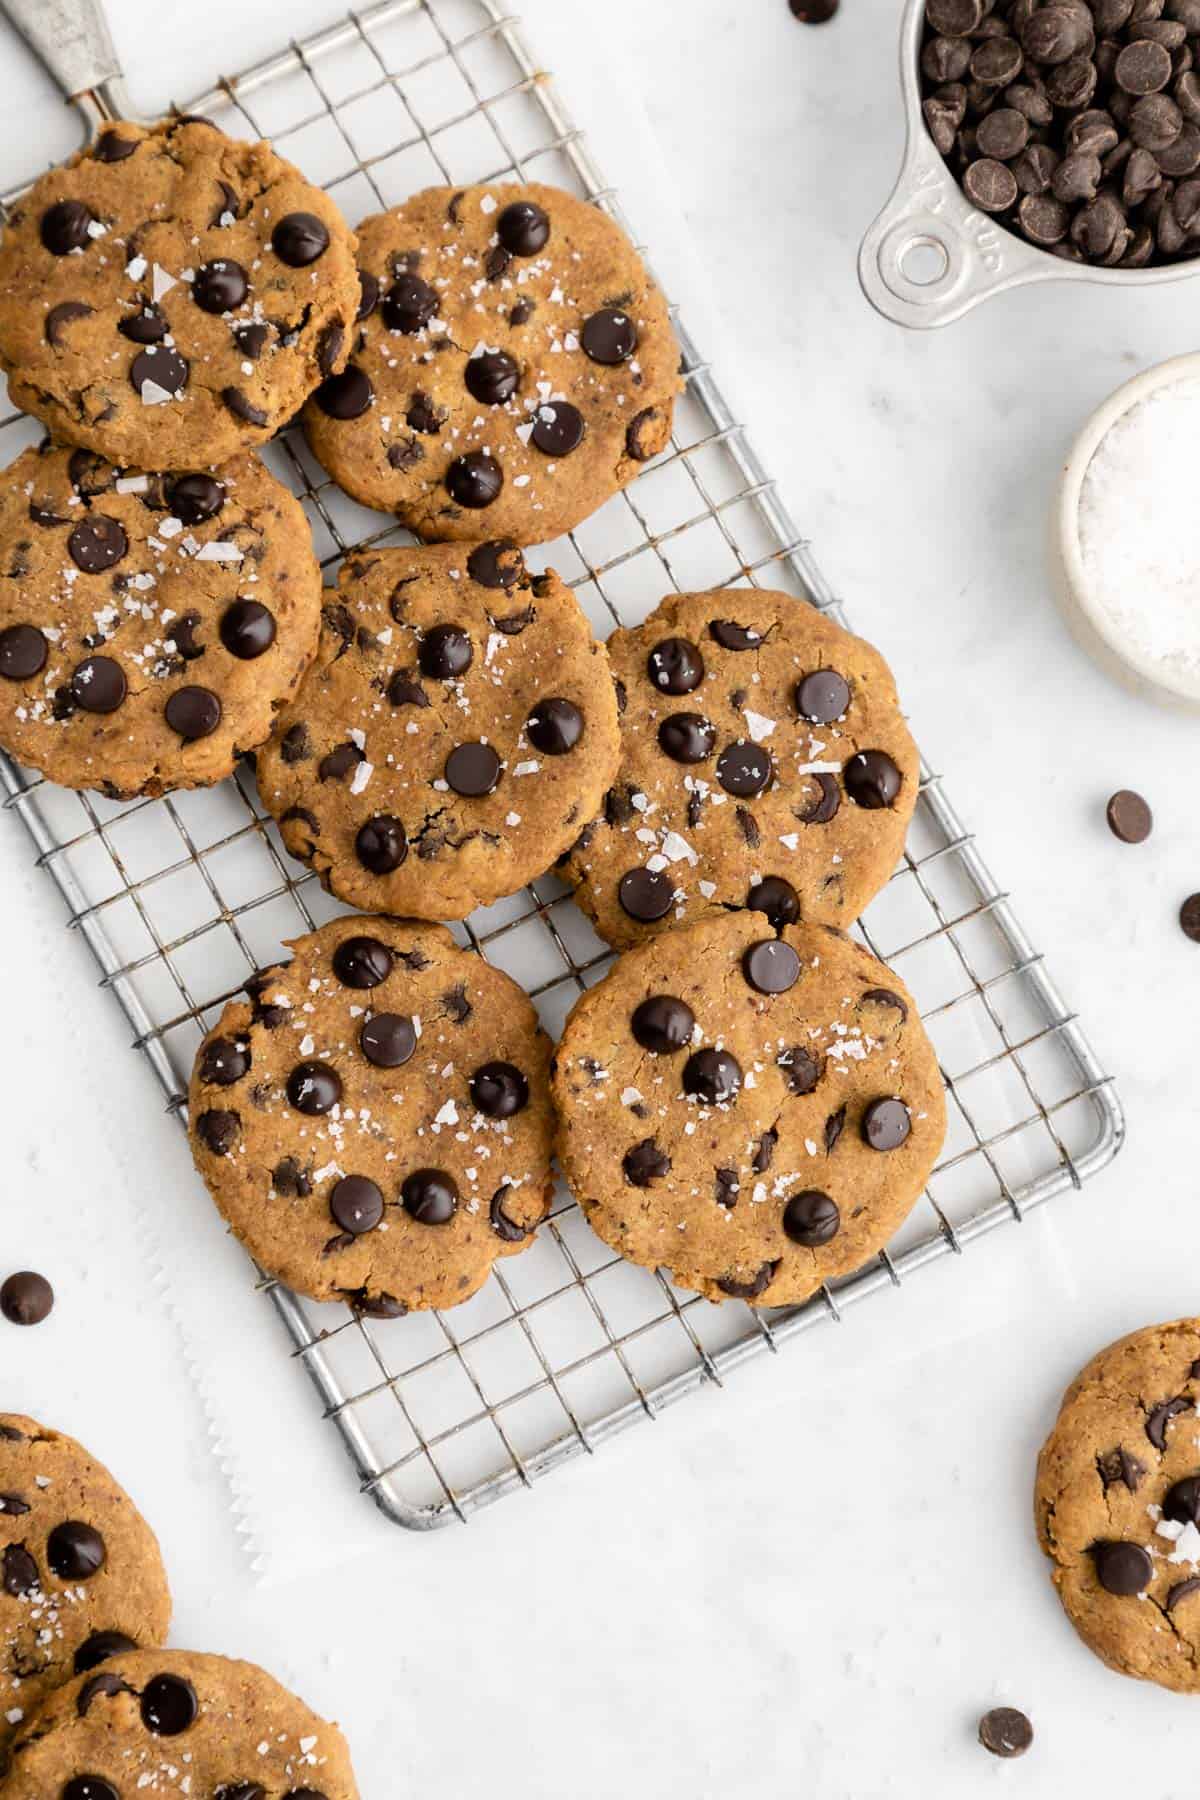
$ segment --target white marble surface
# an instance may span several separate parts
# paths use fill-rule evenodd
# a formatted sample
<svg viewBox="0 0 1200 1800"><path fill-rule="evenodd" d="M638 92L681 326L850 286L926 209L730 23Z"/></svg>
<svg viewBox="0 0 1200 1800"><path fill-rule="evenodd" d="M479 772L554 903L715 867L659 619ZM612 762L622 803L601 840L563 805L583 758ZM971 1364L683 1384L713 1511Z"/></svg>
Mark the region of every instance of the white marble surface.
<svg viewBox="0 0 1200 1800"><path fill-rule="evenodd" d="M1064 1384L1090 1352L1121 1331L1195 1307L1195 950L1173 923L1178 901L1200 883L1192 773L1196 728L1112 688L1075 650L1050 604L1040 551L1047 494L1071 432L1110 387L1153 360L1195 348L1196 287L1145 293L1043 289L998 301L938 335L906 335L869 312L854 281L856 240L892 181L900 147L891 0L848 0L836 26L804 32L779 0L524 0L528 24L637 209L639 183L665 184L687 218L695 259L671 245L657 260L688 308L829 575L892 659L919 732L1121 1084L1131 1135L1121 1162L1093 1185L849 1321L478 1520L426 1540L373 1531L367 1553L314 1582L302 1562L264 1588L251 1585L174 1328L135 1239L139 1205L170 1227L171 1194L189 1177L176 1133L148 1110L149 1083L13 822L2 822L4 1198L0 1201L0 1264L43 1266L60 1288L54 1320L36 1333L0 1332L0 1403L42 1413L86 1438L133 1487L163 1536L178 1596L176 1639L265 1661L348 1727L367 1800L432 1790L455 1797L798 1793L852 1797L1114 1790L1180 1797L1193 1789L1195 1723L1186 1702L1110 1676L1078 1646L1055 1604L1029 1525L1032 1460ZM113 0L112 15L135 95L148 109L332 16L327 0L292 0L286 10L225 0ZM42 76L3 39L8 124L0 171L9 180L70 147L74 130ZM1000 1766L972 1743L974 1717L1001 1698L1033 1713L1039 1741L1021 1765ZM1140 787L1157 808L1157 835L1140 851L1119 848L1102 826L1103 798L1118 784ZM630 152L621 114L643 104L659 139L663 169ZM279 1509L306 1508L306 1461L280 1451Z"/></svg>

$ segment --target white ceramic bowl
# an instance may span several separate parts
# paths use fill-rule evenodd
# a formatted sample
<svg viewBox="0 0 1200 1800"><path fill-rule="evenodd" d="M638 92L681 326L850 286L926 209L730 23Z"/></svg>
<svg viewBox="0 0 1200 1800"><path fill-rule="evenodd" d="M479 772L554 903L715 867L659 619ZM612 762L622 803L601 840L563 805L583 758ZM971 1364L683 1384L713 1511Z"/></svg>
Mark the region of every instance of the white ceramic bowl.
<svg viewBox="0 0 1200 1800"><path fill-rule="evenodd" d="M1049 541L1051 575L1055 591L1074 635L1109 674L1145 698L1179 710L1200 711L1200 675L1189 678L1186 672L1169 669L1131 643L1091 591L1085 572L1079 535L1079 510L1082 487L1090 463L1107 431L1132 407L1150 395L1183 380L1200 380L1200 352L1173 358L1142 373L1120 387L1094 412L1077 436L1064 466L1051 511Z"/></svg>

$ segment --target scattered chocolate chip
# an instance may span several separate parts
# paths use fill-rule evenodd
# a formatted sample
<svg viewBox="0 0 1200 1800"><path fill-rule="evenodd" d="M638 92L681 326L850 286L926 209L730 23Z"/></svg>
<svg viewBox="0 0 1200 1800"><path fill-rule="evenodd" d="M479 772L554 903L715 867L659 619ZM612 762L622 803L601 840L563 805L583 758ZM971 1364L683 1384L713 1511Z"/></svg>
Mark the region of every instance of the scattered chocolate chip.
<svg viewBox="0 0 1200 1800"><path fill-rule="evenodd" d="M88 1580L102 1568L106 1560L106 1550L103 1538L95 1528L83 1521L65 1521L54 1528L49 1535L46 1550L48 1563L52 1572L63 1581L74 1583Z"/></svg>
<svg viewBox="0 0 1200 1800"><path fill-rule="evenodd" d="M105 656L94 656L86 659L76 666L69 685L70 696L75 706L90 713L105 714L115 711L123 702L128 691L126 677L120 664Z"/></svg>
<svg viewBox="0 0 1200 1800"><path fill-rule="evenodd" d="M218 259L200 266L196 272L191 289L193 301L205 312L219 314L236 309L244 301L249 290L249 280L243 267L231 259Z"/></svg>
<svg viewBox="0 0 1200 1800"><path fill-rule="evenodd" d="M60 347L63 342L63 334L67 326L84 317L92 315L94 309L86 303L68 301L59 303L50 309L46 316L44 324L44 334L47 342L53 347Z"/></svg>
<svg viewBox="0 0 1200 1800"><path fill-rule="evenodd" d="M96 160L106 163L113 163L124 160L133 154L141 140L123 136L114 128L105 128L92 148L92 154Z"/></svg>
<svg viewBox="0 0 1200 1800"><path fill-rule="evenodd" d="M584 320L580 340L586 355L600 365L615 366L627 361L637 348L638 336L636 325L626 312L614 307L604 307Z"/></svg>
<svg viewBox="0 0 1200 1800"><path fill-rule="evenodd" d="M736 1059L727 1051L709 1048L693 1053L683 1068L682 1083L684 1092L707 1105L727 1104L735 1099L742 1086L742 1070Z"/></svg>
<svg viewBox="0 0 1200 1800"><path fill-rule="evenodd" d="M717 779L726 792L741 798L755 797L769 786L773 772L773 766L769 755L760 745L740 740L727 746L721 753L716 765Z"/></svg>
<svg viewBox="0 0 1200 1800"><path fill-rule="evenodd" d="M557 457L565 456L577 449L585 434L585 423L582 415L574 405L564 400L551 400L542 403L538 408L530 437L532 445L548 456Z"/></svg>
<svg viewBox="0 0 1200 1800"><path fill-rule="evenodd" d="M254 405L240 388L230 385L222 389L222 402L231 414L242 421L258 427L264 427L269 423L267 411Z"/></svg>
<svg viewBox="0 0 1200 1800"><path fill-rule="evenodd" d="M695 764L703 761L712 755L716 742L716 732L710 721L701 714L690 712L681 712L670 715L661 721L657 734L660 747L672 760L685 764Z"/></svg>
<svg viewBox="0 0 1200 1800"><path fill-rule="evenodd" d="M526 721L526 731L530 744L541 753L556 756L566 754L575 748L583 734L584 724L583 714L573 702L561 697L549 697L538 702Z"/></svg>
<svg viewBox="0 0 1200 1800"><path fill-rule="evenodd" d="M834 669L820 669L807 674L795 685L794 698L798 716L812 723L827 724L843 718L850 705L850 688L844 677Z"/></svg>
<svg viewBox="0 0 1200 1800"><path fill-rule="evenodd" d="M858 753L848 761L842 772L847 792L858 805L868 809L885 809L893 804L901 788L901 775L896 765L886 753L874 749Z"/></svg>
<svg viewBox="0 0 1200 1800"><path fill-rule="evenodd" d="M734 652L743 652L757 649L764 641L762 635L753 628L744 626L733 620L718 620L710 622L709 634L721 647Z"/></svg>
<svg viewBox="0 0 1200 1800"><path fill-rule="evenodd" d="M177 398L187 386L190 374L189 362L173 347L150 344L134 358L129 371L129 381L140 395L149 382L164 393Z"/></svg>
<svg viewBox="0 0 1200 1800"><path fill-rule="evenodd" d="M787 1087L792 1094L803 1096L815 1091L820 1079L820 1066L812 1052L804 1046L794 1046L782 1051L776 1060L783 1074Z"/></svg>
<svg viewBox="0 0 1200 1800"><path fill-rule="evenodd" d="M334 973L343 985L358 990L368 990L380 985L392 972L394 959L387 945L377 938L366 935L358 935L341 940L331 958Z"/></svg>
<svg viewBox="0 0 1200 1800"><path fill-rule="evenodd" d="M413 1020L403 1014L379 1013L367 1020L361 1028L359 1042L364 1056L375 1066L386 1068L400 1067L408 1061L415 1051L417 1040Z"/></svg>
<svg viewBox="0 0 1200 1800"><path fill-rule="evenodd" d="M358 418L368 410L374 398L374 390L370 379L361 368L351 362L339 373L326 378L315 391L316 403L327 416L342 421Z"/></svg>
<svg viewBox="0 0 1200 1800"><path fill-rule="evenodd" d="M647 673L651 682L659 691L676 696L690 693L700 686L705 676L705 667L702 655L697 646L689 640L681 637L662 639L650 652L647 659Z"/></svg>
<svg viewBox="0 0 1200 1800"><path fill-rule="evenodd" d="M207 473L182 474L171 481L167 490L167 498L171 511L184 525L193 526L204 522L216 516L222 508L226 497L226 491L223 484Z"/></svg>
<svg viewBox="0 0 1200 1800"><path fill-rule="evenodd" d="M107 1630L93 1633L75 1651L73 1662L74 1672L78 1675L92 1670L112 1656L137 1649L136 1641L119 1631Z"/></svg>
<svg viewBox="0 0 1200 1800"><path fill-rule="evenodd" d="M272 1171L272 1183L276 1193L284 1197L306 1197L312 1193L312 1183L309 1173L298 1164L294 1158L289 1157L281 1160Z"/></svg>
<svg viewBox="0 0 1200 1800"><path fill-rule="evenodd" d="M504 1204L512 1190L510 1184L506 1182L499 1187L492 1196L489 1208L489 1221L496 1234L503 1242L510 1243L523 1242L530 1234L531 1229L523 1226L506 1212Z"/></svg>
<svg viewBox="0 0 1200 1800"><path fill-rule="evenodd" d="M356 321L361 322L373 313L379 302L381 285L377 277L365 270L359 270L360 292L360 299L356 314Z"/></svg>
<svg viewBox="0 0 1200 1800"><path fill-rule="evenodd" d="M54 1305L54 1294L51 1284L39 1273L27 1270L16 1272L5 1279L0 1288L0 1314L13 1325L32 1326L42 1323L49 1315Z"/></svg>
<svg viewBox="0 0 1200 1800"><path fill-rule="evenodd" d="M1179 921L1184 934L1193 942L1200 942L1200 892L1186 899L1180 908Z"/></svg>
<svg viewBox="0 0 1200 1800"><path fill-rule="evenodd" d="M534 202L518 201L506 206L498 215L496 230L501 244L514 256L531 257L544 247L550 235L550 221L545 211Z"/></svg>
<svg viewBox="0 0 1200 1800"><path fill-rule="evenodd" d="M840 1211L835 1201L827 1194L819 1190L812 1189L800 1191L789 1198L784 1208L782 1222L784 1232L793 1242L808 1248L820 1247L832 1241L840 1229Z"/></svg>
<svg viewBox="0 0 1200 1800"><path fill-rule="evenodd" d="M799 897L792 885L782 878L768 875L753 885L748 892L745 904L748 909L764 914L774 930L779 931L799 920L801 911Z"/></svg>
<svg viewBox="0 0 1200 1800"><path fill-rule="evenodd" d="M352 1237L366 1234L378 1226L384 1214L384 1202L382 1192L375 1182L361 1175L351 1174L339 1179L331 1190L329 1204L331 1217L341 1230Z"/></svg>
<svg viewBox="0 0 1200 1800"><path fill-rule="evenodd" d="M159 1674L149 1680L141 1694L141 1716L147 1729L158 1736L176 1736L188 1729L198 1716L199 1704L195 1690L190 1682L183 1678L170 1674Z"/></svg>
<svg viewBox="0 0 1200 1800"><path fill-rule="evenodd" d="M245 1039L234 1039L226 1037L215 1037L205 1044L199 1062L200 1079L207 1083L224 1087L234 1085L248 1073L252 1062L249 1046Z"/></svg>
<svg viewBox="0 0 1200 1800"><path fill-rule="evenodd" d="M40 220L40 235L42 244L54 256L64 256L75 250L85 248L90 240L89 227L94 221L94 215L84 202L76 199L68 199L56 203L47 209Z"/></svg>
<svg viewBox="0 0 1200 1800"><path fill-rule="evenodd" d="M453 460L446 471L445 482L448 493L457 504L470 510L481 510L493 503L503 487L503 473L498 461L487 450L473 450Z"/></svg>
<svg viewBox="0 0 1200 1800"><path fill-rule="evenodd" d="M519 583L525 573L523 556L519 547L509 539L487 541L475 546L467 557L467 570L470 577L479 585L492 590L498 589L507 591Z"/></svg>
<svg viewBox="0 0 1200 1800"><path fill-rule="evenodd" d="M224 1157L232 1149L240 1134L241 1124L240 1116L236 1111L224 1109L210 1109L200 1114L196 1122L196 1132L201 1143L214 1155Z"/></svg>
<svg viewBox="0 0 1200 1800"><path fill-rule="evenodd" d="M382 320L389 330L412 335L422 330L436 314L438 306L437 291L415 273L407 272L399 276L384 296L380 308Z"/></svg>
<svg viewBox="0 0 1200 1800"><path fill-rule="evenodd" d="M762 995L777 995L789 990L799 980L801 969L800 958L792 946L778 938L764 940L748 947L742 956L742 970L747 983Z"/></svg>
<svg viewBox="0 0 1200 1800"><path fill-rule="evenodd" d="M0 631L0 677L13 681L26 680L39 673L48 659L48 644L42 632L30 624L17 624Z"/></svg>
<svg viewBox="0 0 1200 1800"><path fill-rule="evenodd" d="M355 850L358 860L369 872L379 875L390 874L405 861L408 851L407 839L402 823L392 816L379 815L365 822L356 835Z"/></svg>
<svg viewBox="0 0 1200 1800"><path fill-rule="evenodd" d="M1200 1476L1189 1476L1175 1482L1168 1490L1162 1502L1163 1517L1185 1524L1200 1525Z"/></svg>
<svg viewBox="0 0 1200 1800"><path fill-rule="evenodd" d="M452 1177L444 1171L436 1169L420 1169L407 1176L401 1186L401 1201L404 1208L417 1223L434 1226L448 1223L457 1209L459 1194L457 1186Z"/></svg>
<svg viewBox="0 0 1200 1800"><path fill-rule="evenodd" d="M68 553L79 569L88 574L101 573L114 566L125 556L128 550L128 539L124 529L118 520L101 513L91 512L73 527L67 541Z"/></svg>
<svg viewBox="0 0 1200 1800"><path fill-rule="evenodd" d="M687 1004L674 996L657 995L640 1002L632 1014L631 1027L634 1038L641 1047L657 1055L673 1054L691 1042L695 1027L695 1015Z"/></svg>
<svg viewBox="0 0 1200 1800"><path fill-rule="evenodd" d="M331 243L329 232L323 221L311 212L298 211L286 215L277 222L272 233L271 244L276 255L290 267L305 267L319 259Z"/></svg>
<svg viewBox="0 0 1200 1800"><path fill-rule="evenodd" d="M630 1185L641 1188L649 1187L654 1181L664 1178L670 1171L672 1164L669 1154L659 1146L653 1138L646 1138L630 1147L625 1153L622 1160L622 1168L625 1179Z"/></svg>
<svg viewBox="0 0 1200 1800"><path fill-rule="evenodd" d="M467 359L464 372L464 382L469 392L481 405L494 406L504 404L516 394L520 381L520 367L511 356L501 351L484 351Z"/></svg>
<svg viewBox="0 0 1200 1800"><path fill-rule="evenodd" d="M222 616L219 629L221 641L230 654L242 660L253 660L264 654L274 643L276 635L276 621L268 608L256 600L237 598L226 610Z"/></svg>
<svg viewBox="0 0 1200 1800"><path fill-rule="evenodd" d="M10 1596L19 1597L36 1592L40 1589L40 1578L34 1557L21 1545L9 1544L0 1557L0 1585Z"/></svg>
<svg viewBox="0 0 1200 1800"><path fill-rule="evenodd" d="M470 1079L470 1091L472 1102L479 1112L490 1118L509 1118L525 1108L529 1100L529 1086L524 1074L513 1064L503 1061L493 1061L482 1065L474 1071Z"/></svg>
<svg viewBox="0 0 1200 1800"><path fill-rule="evenodd" d="M1179 1415L1192 1409L1194 1403L1185 1396L1180 1395L1155 1405L1148 1414L1145 1427L1147 1437L1153 1446L1161 1452L1166 1448L1167 1430L1172 1420Z"/></svg>
<svg viewBox="0 0 1200 1800"><path fill-rule="evenodd" d="M1148 1587L1153 1575L1153 1566L1148 1552L1141 1546L1129 1541L1100 1541L1091 1548L1098 1581L1106 1591L1118 1597L1130 1597L1143 1591Z"/></svg>
<svg viewBox="0 0 1200 1800"><path fill-rule="evenodd" d="M313 1060L297 1064L287 1077L286 1090L288 1101L295 1110L307 1116L322 1116L328 1113L340 1102L342 1095L342 1082L336 1070L323 1061Z"/></svg>
<svg viewBox="0 0 1200 1800"><path fill-rule="evenodd" d="M178 689L168 697L164 710L165 722L186 742L197 741L213 733L220 724L222 716L222 704L216 693L202 686L190 685Z"/></svg>
<svg viewBox="0 0 1200 1800"><path fill-rule="evenodd" d="M990 1709L980 1718L978 1730L979 1742L993 1755L1004 1758L1013 1758L1023 1755L1033 1743L1033 1728L1028 1718L1018 1710L1006 1707Z"/></svg>
<svg viewBox="0 0 1200 1800"><path fill-rule="evenodd" d="M1152 831L1153 817L1150 807L1140 794L1129 790L1118 790L1107 802L1106 817L1110 829L1119 840L1127 844L1137 844L1146 840Z"/></svg>
<svg viewBox="0 0 1200 1800"><path fill-rule="evenodd" d="M1097 1457L1097 1468L1105 1491L1118 1482L1122 1483L1130 1492L1134 1492L1146 1473L1145 1467L1135 1458L1122 1448L1116 1448Z"/></svg>
<svg viewBox="0 0 1200 1800"><path fill-rule="evenodd" d="M911 1132L911 1116L904 1100L894 1097L885 1097L871 1101L864 1110L861 1128L863 1140L875 1151L888 1152L897 1149L906 1141Z"/></svg>
<svg viewBox="0 0 1200 1800"><path fill-rule="evenodd" d="M651 923L663 918L670 909L674 900L674 883L665 872L639 868L628 870L621 878L618 885L618 896L621 907L629 916L642 923ZM1200 941L1200 896L1197 902L1197 936Z"/></svg>
<svg viewBox="0 0 1200 1800"><path fill-rule="evenodd" d="M455 746L447 756L444 766L444 777L451 790L463 797L478 798L491 794L498 785L502 771L501 759L491 745L478 741L473 741Z"/></svg>

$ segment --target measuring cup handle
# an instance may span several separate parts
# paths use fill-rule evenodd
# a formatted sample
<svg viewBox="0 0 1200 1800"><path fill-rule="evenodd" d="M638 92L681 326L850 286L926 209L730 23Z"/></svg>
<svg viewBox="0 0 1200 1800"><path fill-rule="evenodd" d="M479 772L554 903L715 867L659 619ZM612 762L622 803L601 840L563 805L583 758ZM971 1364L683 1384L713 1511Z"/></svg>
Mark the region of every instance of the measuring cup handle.
<svg viewBox="0 0 1200 1800"><path fill-rule="evenodd" d="M859 254L859 280L867 299L884 317L912 328L934 328L958 318L982 301L1021 282L1052 279L1064 272L1064 266L1013 235L1012 231L972 205L933 146L923 135L908 147L901 176L888 203L866 233Z"/></svg>
<svg viewBox="0 0 1200 1800"><path fill-rule="evenodd" d="M36 55L67 98L84 105L84 110L98 117L119 117L125 113L123 77L100 0L0 0L0 9ZM93 105L85 105L86 97L93 97Z"/></svg>

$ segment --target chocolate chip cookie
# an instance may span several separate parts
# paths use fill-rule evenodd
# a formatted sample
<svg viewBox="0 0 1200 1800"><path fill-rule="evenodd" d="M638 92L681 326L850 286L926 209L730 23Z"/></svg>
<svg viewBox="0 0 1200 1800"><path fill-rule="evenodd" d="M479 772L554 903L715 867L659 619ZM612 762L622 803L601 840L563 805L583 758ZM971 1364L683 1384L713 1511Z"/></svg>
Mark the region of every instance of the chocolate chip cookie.
<svg viewBox="0 0 1200 1800"><path fill-rule="evenodd" d="M77 1442L26 1417L0 1412L0 1775L4 1770L9 1742L44 1697L74 1674L91 1671L118 1651L160 1644L166 1635L172 1607L156 1537L110 1474ZM41 1790L47 1795L60 1793L57 1786Z"/></svg>
<svg viewBox="0 0 1200 1800"><path fill-rule="evenodd" d="M160 1650L123 1654L54 1693L15 1740L4 1800L135 1800L142 1794L188 1796L188 1800L358 1800L358 1792L344 1736L258 1666L213 1655Z"/></svg>
<svg viewBox="0 0 1200 1800"><path fill-rule="evenodd" d="M778 925L799 921L847 926L890 876L901 854L919 788L919 757L901 713L892 674L877 650L786 593L743 589L669 596L641 626L612 634L606 645L623 700L621 765L599 817L583 831L563 870L601 935L618 948L730 906L750 906Z"/></svg>
<svg viewBox="0 0 1200 1800"><path fill-rule="evenodd" d="M321 581L302 507L253 454L238 457L220 467L173 475L120 470L86 449L28 449L0 477L0 742L17 760L72 788L99 788L116 798L212 783L231 772L238 754L261 743L314 653L319 628Z"/></svg>
<svg viewBox="0 0 1200 1800"><path fill-rule="evenodd" d="M506 534L525 546L571 529L638 473L669 441L674 395L680 390L679 357L665 302L621 228L597 207L556 188L536 184L429 189L358 227L362 291L358 332L350 362L316 391L303 416L311 447L337 482L364 505L392 512L425 540L462 540Z"/></svg>
<svg viewBox="0 0 1200 1800"><path fill-rule="evenodd" d="M939 1153L945 1133L945 1104L937 1063L911 997L892 972L835 929L788 924L773 934L758 912L739 910L659 937L619 957L610 974L575 1003L554 1058L552 1088L560 1119L559 1158L566 1178L594 1230L624 1258L671 1275L715 1302L734 1297L763 1307L796 1304L827 1282L862 1265L885 1244L913 1206Z"/></svg>
<svg viewBox="0 0 1200 1800"><path fill-rule="evenodd" d="M177 470L218 463L273 436L295 414L311 390L345 363L359 293L352 235L333 202L265 144L234 141L203 120L171 119L149 130L125 122L106 126L93 145L39 179L13 207L0 249L0 359L14 404L42 419L60 441L85 446L117 462Z"/></svg>
<svg viewBox="0 0 1200 1800"><path fill-rule="evenodd" d="M479 1289L496 1258L526 1248L550 1201L553 1126L547 1075L549 1047L530 1001L512 979L456 945L448 930L379 918L345 917L291 943L292 961L259 974L247 984L248 1001L232 1001L198 1053L189 1101L193 1156L221 1213L262 1266L292 1288L320 1300L343 1299L375 1317L456 1304Z"/></svg>
<svg viewBox="0 0 1200 1800"><path fill-rule="evenodd" d="M544 872L598 809L618 763L617 703L608 661L573 596L552 571L533 577L512 543L379 550L343 564L336 593L328 594L319 655L258 761L259 789L291 852L316 867L327 886L349 904L404 916L450 920L511 893Z"/></svg>
<svg viewBox="0 0 1200 1800"><path fill-rule="evenodd" d="M1101 1351L1067 1389L1054 1427L1041 1452L1037 1468L1035 1512L1040 1545L1053 1564L1052 1578L1068 1617L1086 1644L1113 1670L1181 1692L1200 1693L1200 1318L1186 1318L1134 1332Z"/></svg>

